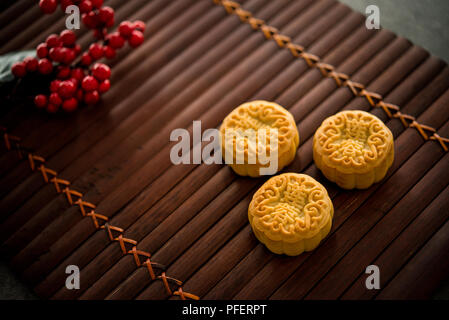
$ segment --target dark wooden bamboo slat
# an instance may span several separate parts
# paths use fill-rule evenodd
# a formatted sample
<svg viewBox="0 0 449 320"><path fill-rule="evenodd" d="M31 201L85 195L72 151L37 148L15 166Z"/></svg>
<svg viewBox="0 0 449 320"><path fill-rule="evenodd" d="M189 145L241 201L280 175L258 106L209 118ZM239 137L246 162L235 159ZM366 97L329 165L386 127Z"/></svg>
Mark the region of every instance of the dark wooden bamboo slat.
<svg viewBox="0 0 449 320"><path fill-rule="evenodd" d="M171 272L175 272L176 275L176 272L172 270L171 270ZM181 276L180 278L182 279L184 277ZM148 296L145 296L145 298L148 298ZM154 289L153 292L155 292ZM179 276L179 275L178 274L178 276Z"/></svg>
<svg viewBox="0 0 449 320"><path fill-rule="evenodd" d="M38 6L31 7L25 12L17 18L17 17L10 23L6 27L2 27L0 34L1 53L9 52L3 48L12 37L19 32L23 32L25 27L29 25L31 21L35 21L37 18L42 16L42 12L40 10Z"/></svg>
<svg viewBox="0 0 449 320"><path fill-rule="evenodd" d="M382 254L373 261L372 264L378 265L382 271L382 276L380 280L380 288L384 288L413 254L421 248L423 243L428 240L428 236L435 232L448 218L448 214L447 207L449 199L449 188L446 187L444 191L440 193L424 211L388 246ZM370 299L376 296L380 292L366 289L365 284L365 276L360 276L342 296L341 299ZM444 163L446 156L441 161Z"/></svg>
<svg viewBox="0 0 449 320"><path fill-rule="evenodd" d="M397 299L424 299L433 293L440 283L445 280L449 269L449 261L447 253L447 247L449 243L449 221L447 221L438 231L424 246L387 286L376 298L379 299L391 299L394 297Z"/></svg>
<svg viewBox="0 0 449 320"><path fill-rule="evenodd" d="M195 292L203 297L207 291L212 287L212 283L216 283L223 278L225 273L229 272L230 266L236 264L223 264L222 260L226 257L234 261L239 256L244 259L248 252L246 247L247 243L240 243L236 242L235 245L230 243L228 250L233 253L230 257L227 253L222 253L216 254L203 268L205 269L199 271L190 279L185 283L184 288L191 292ZM431 101L439 96L448 86L448 70L445 69L446 72L442 72L418 95L403 109L409 113L417 115L416 112L410 113L411 107L425 108L423 100L427 98ZM219 292L222 297L231 296L227 289L235 287L223 281L221 285L215 288L214 292ZM237 268L229 277L230 281L235 282L245 281L240 278L246 278L250 275L244 272L238 272ZM270 256L262 249L263 245L255 249L255 255L260 255L264 254L265 258ZM394 124L402 126L397 119L390 122L398 121ZM263 264L264 260L259 257L258 262ZM254 249L256 241L250 249ZM247 236L239 234L240 237L245 237ZM247 255L247 260L251 257Z"/></svg>
<svg viewBox="0 0 449 320"><path fill-rule="evenodd" d="M255 268L257 269L257 267L253 265L249 266L248 267L248 273L250 269ZM311 159L311 153L309 156L309 159ZM297 170L300 169L298 170L302 170L302 168L298 168ZM301 158L304 158L304 155L302 155ZM233 277L229 277L230 280ZM216 292L220 292L218 289ZM311 132L313 133L314 128ZM301 154L301 153L300 151L300 156ZM301 146L300 149L301 150ZM300 127L301 129L301 126ZM306 149L307 151L307 148ZM285 264L285 261L284 262Z"/></svg>
<svg viewBox="0 0 449 320"><path fill-rule="evenodd" d="M84 133L76 142L70 144L61 151L61 155L50 159L50 165L59 172L79 155L85 155L84 159L91 154L96 155L93 151L87 154L87 147L91 145L95 140L95 134L91 132L85 132L85 128L82 127L78 129L68 131ZM25 182L20 185L20 191L9 193L8 198L1 202L2 213L6 214L19 206L36 190L42 186L42 179L36 175L28 178ZM25 175L27 171L27 163L21 163L23 164L9 175L16 181ZM102 125L97 127L101 129L100 133L104 133L111 129L109 125L120 123L118 118L114 122L112 117L107 126L103 121ZM65 177L71 180L80 175L82 171L69 172L65 171L63 173ZM42 200L38 203L42 205L51 200L41 194ZM164 15L164 10L161 15L154 18L159 21L158 17L163 16L166 21L170 21L170 15ZM157 27L157 23L154 26L150 22L148 27ZM50 128L43 128L44 132L48 132ZM99 158L90 158L87 160L94 161ZM24 212L28 212L31 208L24 208ZM33 208L32 212L36 212L40 208ZM42 154L47 158L50 152ZM54 146L56 152L59 145ZM157 4L157 2L151 2L151 4ZM155 42L155 48L159 45ZM54 193L48 193L53 197ZM153 6L153 10L158 8ZM65 124L69 126L69 122ZM125 114L126 110L122 113ZM84 123L84 120L80 123ZM43 150L37 151L42 152Z"/></svg>
<svg viewBox="0 0 449 320"><path fill-rule="evenodd" d="M32 102L31 98L26 105L21 108L13 108L9 114L1 119L1 122L7 124L11 133L24 138L48 121L48 118L41 113L36 111ZM123 1L116 0L112 0L104 4L112 6L115 10L115 19L119 21L125 20L128 15L130 10L139 8L139 2L130 2L123 6L122 7ZM58 33L65 28L65 17L62 17L58 23L51 25L51 27L42 31L32 42L26 44L26 48L20 48L23 49L29 48L33 49L40 43L45 41L45 37L53 33ZM92 33L85 27L75 31L75 32L83 49L87 49L87 45L91 43L94 39ZM6 160L0 159L1 168L0 175L10 171L12 166L17 165L17 161L10 157L8 152ZM129 50L123 49L121 50L126 52ZM112 66L109 62L108 64ZM105 59L100 60L104 61Z"/></svg>
<svg viewBox="0 0 449 320"><path fill-rule="evenodd" d="M142 213L152 205L156 199L152 196L151 200L147 198L147 193L154 194L154 191L152 191L152 187L148 188L150 189L142 191L142 196L138 197L136 202L138 203L138 207L134 206L127 206L127 207L123 213L119 216L119 218L123 218L130 214L135 215L140 212ZM183 177L179 175L179 168L173 167L172 170L167 171L164 175L165 176L168 174L173 177L176 177L176 179L182 178ZM163 189L165 189L167 184L170 187L174 182L175 181L170 181L170 185L167 180L168 179L164 179L162 175L159 179L164 181L164 187ZM104 237L100 236L97 233L94 238L98 240L99 238L103 242L103 246L107 245L110 241L104 241ZM99 249L95 249L90 246L89 250L88 251L90 256L92 252L98 252ZM156 186L159 184L156 180L154 183L157 189L153 189L159 191L161 190L161 188ZM189 184L191 185L195 185L196 184L196 180L194 180L198 178L194 178L193 182ZM204 170L202 170L202 175L210 175ZM178 172L174 175L173 175L168 172L173 171L174 171ZM212 50L219 49L217 53L221 52L220 46ZM173 206L174 204L171 200L168 205ZM160 210L156 210L155 213L160 214ZM116 221L116 222L122 225L122 223L119 223L121 221ZM146 199L144 203L142 199ZM240 34L239 30L236 31ZM213 172L214 168L210 168L212 169ZM127 215L125 212L128 211ZM85 262L82 262L82 266L83 264ZM189 191L190 193L190 189L189 187ZM175 192L179 193L178 191ZM161 212L165 213L164 211ZM197 176L196 174L195 177ZM141 207L144 206L143 208ZM126 221L125 219L124 222Z"/></svg>
<svg viewBox="0 0 449 320"><path fill-rule="evenodd" d="M117 201L123 201L125 196L124 192L128 193L132 192L135 194L140 191L142 187L135 183L138 180L134 180L131 186L124 188L124 190L116 190L107 197L108 201L104 201L98 206L98 210L102 212L102 214L108 215L108 212L115 212L116 209L108 209L107 207L111 208L115 208L120 207L123 205L117 205ZM155 174L151 174L147 169L145 174L148 178L144 179L144 176L139 173L136 174L141 182L147 184L152 181L148 177L155 177ZM248 67L249 66L245 65L240 68L235 69L236 73L232 74L233 77L240 76L242 72L248 72ZM226 80L228 86L229 86L236 82L233 79L226 76L223 80ZM247 82L253 86L257 85L261 85L256 81L248 79ZM270 67L282 68L282 63L281 65L279 60L277 64L272 63ZM130 170L137 165L134 163L129 163ZM261 60L255 60L260 62L261 64L264 59L259 54L258 58ZM152 171L155 167L147 164L144 169L149 167ZM201 106L198 102L198 107L202 107L210 105L202 103ZM276 47L267 47L265 43L264 47L269 48L274 51ZM223 101L223 105L228 106L229 109L230 104ZM68 242L65 240L63 241L73 246L73 241ZM117 176L113 179L123 179L124 177ZM344 12L340 9L337 11L340 15ZM144 148L151 152L153 149ZM86 221L82 221L81 224L86 223ZM141 162L146 159L140 159ZM216 88L219 87L217 82ZM335 16L335 12L331 14ZM220 87L220 91L224 89ZM164 149L164 151L168 149ZM124 185L120 186L123 187Z"/></svg>
<svg viewBox="0 0 449 320"><path fill-rule="evenodd" d="M141 223L143 223L152 217L154 216L152 215L157 213L156 212L152 212L153 210L150 211L151 214L145 214L141 219L142 222L138 222L133 226L138 226L139 229L141 229ZM101 282L102 283L95 284L101 289L103 289L105 285L106 286L112 282L110 278L108 276L107 281L104 277ZM128 267L125 266L124 264L124 268L129 268L133 267L132 262L133 261L131 261L125 257L125 258L122 259L125 260L128 265ZM121 270L116 272L114 276L111 278L116 281L117 276L124 273L122 268ZM285 77L281 77L283 75L292 69L292 68L287 68L280 76L281 78L278 80L282 79L281 84L285 79ZM134 231L133 233L132 231L132 226L131 228L127 234L132 235L132 238L136 239ZM265 87L263 91L269 91L269 89L271 83ZM274 79L272 83L277 83L277 79L278 78ZM264 96L264 93L259 93L255 96L260 95ZM104 258L98 258L100 262ZM105 255L104 256L104 257L109 256L109 254ZM90 273L94 270L87 272L85 273ZM297 71L297 67L296 69L293 68L295 70ZM89 296L90 298L94 296ZM327 39L323 39L324 41ZM358 33L357 36L359 36ZM114 269L116 269L115 266ZM96 268L91 268L94 269ZM88 290L91 291L93 290ZM60 297L59 295L58 298Z"/></svg>
<svg viewBox="0 0 449 320"><path fill-rule="evenodd" d="M29 7L35 1L31 0L21 0L17 1L13 1L10 5L3 7L2 11L0 13L0 27L2 28L13 20Z"/></svg>
<svg viewBox="0 0 449 320"><path fill-rule="evenodd" d="M157 254L156 253L156 255L157 255Z"/></svg>
<svg viewBox="0 0 449 320"><path fill-rule="evenodd" d="M373 197L368 199L345 223L337 232L340 234L349 234L348 239L343 243L337 242L335 234L331 236L324 246L322 252L328 253L326 262L318 264L324 260L319 259L317 255L312 254L309 259L302 264L295 272L271 297L274 299L293 299L304 296L311 287L311 282L317 281L317 277L322 277L323 272L327 272L329 264L334 263L354 244L353 239L361 236L375 224L387 211L391 209L393 203L406 193L410 185L412 185L442 156L443 152L438 146L430 143L426 143L390 178L376 192ZM296 288L298 292L293 292L291 282L296 280L303 281L301 288ZM310 265L316 265L313 275L310 268L308 272L303 271ZM386 202L379 202L378 199L382 199ZM411 172L410 167L416 168Z"/></svg>
<svg viewBox="0 0 449 320"><path fill-rule="evenodd" d="M113 125L122 120L140 105L139 103L127 105L128 109L124 110L116 105L137 87L137 83L142 83L146 76L143 71L150 72L156 72L168 62L168 58L180 53L183 47L187 46L194 38L185 37L185 39L179 36L180 32L201 14L211 7L207 2L199 2L174 21L173 17L177 15L192 2L188 0L179 3L175 2L147 23L148 28L162 29L144 43L140 48L117 65L111 77L112 84L117 80L122 66L126 67L127 74L122 77L122 81L116 83L104 97L102 103L94 108L87 108L85 113L76 115L75 119L67 117L64 121L50 121L45 125L30 133L28 137L23 140L24 144L37 151L42 157L48 157L74 138L82 133L88 134L88 129L103 128L105 123L93 125L108 113ZM24 178L24 169L17 168L8 176L9 180L2 179L2 183L10 184ZM109 102L116 107L110 110L104 106ZM140 56L146 51L151 55L146 54L146 59L142 61ZM141 85L140 92L151 89ZM139 69L134 59L139 59ZM41 140L48 142L42 146ZM221 14L216 9L215 14ZM92 141L92 139L87 139L83 141ZM177 35L174 40L169 40ZM85 137L81 135L78 139ZM131 83L135 83L133 88ZM87 136L91 138L96 136ZM190 27L187 31L192 30Z"/></svg>
<svg viewBox="0 0 449 320"><path fill-rule="evenodd" d="M252 253L246 256L239 265L220 282L206 297L209 298L218 298L229 297L233 295L231 290L235 290L240 282L245 283L249 278L243 275L247 274L250 277L256 273L272 257L264 248L265 247L258 245ZM438 77L414 99L405 107L405 111L415 110L414 114L417 115L416 109L424 110L428 104L441 94L447 87L448 75L447 71L442 78ZM395 133L403 125L397 122L399 120L393 120L391 125L396 125ZM195 282L193 282L192 287L187 282L185 287L191 290L195 288ZM447 83L444 87L440 84L445 82ZM334 223L334 229L339 225ZM434 90L439 87L439 90Z"/></svg>
<svg viewBox="0 0 449 320"><path fill-rule="evenodd" d="M144 218L143 216L142 218ZM135 210L135 209L134 208L134 210Z"/></svg>
<svg viewBox="0 0 449 320"><path fill-rule="evenodd" d="M73 164L75 171L71 170L61 172L61 175L67 179L71 180L82 174L95 159L101 159L101 156L117 146L118 142L131 130L139 126L139 124L131 123L126 122L128 131L123 132L119 126L116 131L118 134L114 134L107 136L105 141L95 147L93 151L86 154L82 157L76 160ZM166 67L161 70L161 77L155 77L154 85L158 82L163 83L172 77L177 73L188 65L191 60L199 55L201 50L204 51L203 44L207 43L211 45L220 39L218 36L217 40L212 40L212 36L217 37L217 33L210 33L210 36L202 38L198 44L199 47L186 50L177 58L172 62L177 62ZM188 78L184 78L183 82L184 84L189 81L190 77L194 77L195 72L198 72L198 67L191 72ZM178 83L175 87L169 85L172 95L183 85ZM21 221L25 221L27 214L25 213L16 214ZM132 149L120 148L119 152L126 155L128 151L132 153ZM35 176L36 187L42 184L40 177ZM48 187L48 196L53 198L54 192ZM224 29L221 33L223 36L228 30ZM4 205L7 206L12 206L11 201ZM223 48L217 47L217 54ZM227 23L232 22L236 23L236 21L228 20ZM39 192L39 197L42 198L42 192ZM28 184L26 188L30 189L32 187ZM8 229L12 226L9 224L5 229ZM206 65L200 67L204 69L208 66ZM135 137L132 142L138 141ZM70 160L69 156L67 156L66 160ZM23 194L19 192L16 194L20 195ZM163 103L160 99L158 102ZM221 27L221 25L217 25L217 27ZM27 208L27 212L31 209ZM13 220L17 221L18 219Z"/></svg>
<svg viewBox="0 0 449 320"><path fill-rule="evenodd" d="M332 0L269 1L249 0L242 5L264 23L283 31L269 37L264 27L253 30L239 11L220 1L174 1L167 4L161 0L146 3L135 0L121 4L116 14L146 20L150 34L143 46L133 51L125 49L112 61L114 85L98 107L82 110L71 117L48 117L33 110L22 117L28 103L10 101L0 116L0 122L20 138L27 151L46 158L45 166L58 172L58 177L71 181L71 189L83 192L82 200L96 205L95 212L108 217L108 224L124 229L118 233L132 242L122 247L88 217L83 218L78 205L69 205L64 195L58 195L52 185L43 183L40 172L31 173L28 163L2 145L0 154L0 251L41 297L56 299L166 299L178 299L182 292L191 292L203 298L275 299L428 298L449 270L446 260L448 174L443 172L448 165L447 144L439 135L449 137L449 70L442 61L386 30L366 31L363 16ZM331 233L315 251L295 257L275 256L256 240L247 221L247 207L254 192L266 179L251 179L236 176L229 167L221 165L173 165L168 161L171 145L166 138L174 128L185 128L192 134L192 120L202 120L202 130L217 127L224 116L238 104L253 99L273 100L288 108L297 122L301 139L295 160L285 171L303 172L317 179L325 185L334 204L335 214ZM395 139L395 162L384 180L366 190L344 191L325 179L312 161L312 135L323 119L343 109L364 109L381 118L393 132ZM147 258L131 255L135 249L151 253L151 261L163 264L166 275L177 279L172 292L160 281L152 281L145 266L138 266ZM38 41L43 33L58 29L63 21L62 17L28 36L20 33L5 45L25 47ZM76 292L64 289L66 264L80 265L83 280L82 289ZM366 290L364 267L375 263L381 267L381 290ZM276 37L286 35L318 57L318 64L304 56L297 58L288 46L282 46ZM365 86L366 91L382 95L381 103L373 103L346 83L337 81L340 73ZM20 25L13 21L0 32L0 38ZM24 31L48 18L40 16L26 24ZM325 71L321 62L329 63L336 74ZM90 34L81 32L81 42L86 45ZM432 261L443 262L433 268L427 268ZM418 282L410 284L416 270Z"/></svg>
<svg viewBox="0 0 449 320"><path fill-rule="evenodd" d="M22 46L33 38L40 34L40 31L44 29L48 26L53 24L57 21L61 19L64 15L61 10L56 10L53 14L49 15L43 15L38 6L31 6L29 13L25 12L24 16L26 16L25 23L16 21L15 23L8 25L5 31L4 36L9 36L9 40L8 38L4 39L8 41L0 48L0 54L4 54L11 51L15 51L24 47ZM39 19L31 20L27 15L37 15Z"/></svg>
<svg viewBox="0 0 449 320"><path fill-rule="evenodd" d="M313 289L306 297L306 299L314 299L318 297L328 299L336 299L342 294L349 284L353 282L357 275L364 273L365 269L376 256L426 207L446 186L449 182L449 175L444 168L448 166L449 157L445 156L413 187L401 201L396 204L393 209L384 216L362 239ZM349 270L354 270L352 275Z"/></svg>
<svg viewBox="0 0 449 320"><path fill-rule="evenodd" d="M221 12L214 9L220 9L218 8L213 8L209 13L209 15L205 15L202 19L199 20L189 28L185 29L187 33L180 39L185 42L189 40L189 36L194 38L199 33L200 33L214 22L218 16L221 16ZM89 185L86 182L88 181L76 181L79 183L73 183L74 187L80 192L84 192ZM94 190L91 189L91 195L95 195L97 197L101 196L101 192L108 192L101 189L102 185L98 182L95 186ZM68 217L66 217L62 216L59 220L63 224L57 229L59 233L65 231L64 226L68 227L67 226L66 221L61 221ZM50 238L48 233L44 241L47 242L56 240ZM99 202L89 198L84 201L95 202ZM108 187L110 181L104 184L104 187ZM53 203L58 202L57 198L55 202L54 200L50 205ZM99 163L95 167L100 168ZM29 255L27 256L32 259L34 259ZM60 197L59 201L60 203L62 199ZM23 262L18 263L23 265ZM54 222L57 223L58 219ZM73 207L70 209L74 209ZM77 218L79 217L77 214Z"/></svg>
<svg viewBox="0 0 449 320"><path fill-rule="evenodd" d="M152 44L154 44L156 47L157 43L158 42L156 42ZM90 139L87 139L84 141L88 141ZM160 39L158 40L163 40L161 39ZM151 42L151 41L152 40L148 41ZM59 170L60 169L56 168L57 169ZM78 131L77 129L76 131ZM86 151L85 149L84 151ZM193 11L193 13L194 13L194 12ZM81 151L80 150L80 152L81 152ZM44 154L45 154L45 153L44 152Z"/></svg>

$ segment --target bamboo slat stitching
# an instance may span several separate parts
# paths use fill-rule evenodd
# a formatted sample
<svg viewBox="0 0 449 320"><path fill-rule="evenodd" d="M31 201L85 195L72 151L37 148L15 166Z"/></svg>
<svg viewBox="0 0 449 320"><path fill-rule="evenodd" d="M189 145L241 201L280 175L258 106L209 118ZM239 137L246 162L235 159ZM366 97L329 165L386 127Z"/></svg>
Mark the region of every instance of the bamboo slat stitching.
<svg viewBox="0 0 449 320"><path fill-rule="evenodd" d="M109 224L108 217L95 211L96 206L90 202L84 201L82 193L70 187L70 181L59 178L58 173L46 166L46 159L29 150L22 147L20 138L8 133L6 127L0 127L0 130L3 134L4 145L8 151L16 151L19 159L27 158L31 170L40 172L45 183L51 183L54 185L56 192L64 194L67 200L70 205L78 206L83 217L90 217L96 230L104 229L111 242L117 242L124 256L125 254L133 255L137 267L142 267L146 268L152 281L162 281L165 289L169 296L178 296L183 300L190 299L199 301L199 297L191 293L184 292L182 288L183 282L172 277L166 276L166 266L150 260L151 254L147 252L137 249L138 241L123 237L124 229ZM147 259L142 263L140 259L141 255Z"/></svg>
<svg viewBox="0 0 449 320"><path fill-rule="evenodd" d="M310 68L318 68L323 76L333 79L338 87L346 87L356 97L364 97L371 107L380 108L384 111L389 118L394 118L399 119L405 128L415 128L425 141L431 140L439 143L445 152L449 152L449 138L440 136L435 128L420 123L412 116L401 112L398 106L384 102L382 96L377 93L367 91L363 84L352 81L348 75L336 71L334 66L322 62L318 56L311 54L305 51L304 47L293 43L290 37L281 34L278 29L268 25L264 20L253 17L252 13L240 8L240 4L234 1L226 0L212 0L215 4L220 5L225 9L228 14L234 14L238 16L242 22L248 23L254 30L261 31L264 36L267 40L274 40L277 45L282 49L287 49L294 57L303 59Z"/></svg>

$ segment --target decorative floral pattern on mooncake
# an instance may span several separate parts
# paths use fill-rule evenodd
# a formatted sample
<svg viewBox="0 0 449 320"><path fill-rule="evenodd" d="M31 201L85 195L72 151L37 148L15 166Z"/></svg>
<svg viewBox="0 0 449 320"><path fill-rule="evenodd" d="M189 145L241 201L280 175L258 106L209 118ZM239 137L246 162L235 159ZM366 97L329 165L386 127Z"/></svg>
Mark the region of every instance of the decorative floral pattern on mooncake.
<svg viewBox="0 0 449 320"><path fill-rule="evenodd" d="M242 104L231 112L224 120L220 128L222 152L224 158L227 152L231 154L232 163L228 163L238 175L257 177L261 175L260 169L269 167L269 164L260 160L262 155L268 157L277 155L277 166L272 174L279 171L293 160L296 154L296 150L299 144L299 134L293 116L285 109L276 103L260 100ZM244 158L243 163L238 163L237 158L237 150L241 150ZM270 134L276 133L277 144L270 144ZM249 160L251 155L255 156L253 161Z"/></svg>
<svg viewBox="0 0 449 320"><path fill-rule="evenodd" d="M315 133L313 147L315 163L327 178L345 189L360 188L367 188L384 177L394 158L393 135L383 122L372 114L362 111L343 111L326 119Z"/></svg>

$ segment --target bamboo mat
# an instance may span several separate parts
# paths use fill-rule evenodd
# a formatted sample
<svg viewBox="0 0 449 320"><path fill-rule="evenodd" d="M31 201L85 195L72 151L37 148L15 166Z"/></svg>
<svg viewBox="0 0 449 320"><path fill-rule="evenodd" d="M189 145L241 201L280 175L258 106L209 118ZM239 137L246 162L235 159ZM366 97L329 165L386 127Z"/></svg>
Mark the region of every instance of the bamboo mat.
<svg viewBox="0 0 449 320"><path fill-rule="evenodd" d="M147 23L146 42L136 50L123 50L112 63L112 86L99 106L83 109L71 116L50 116L38 112L27 103L2 102L1 124L5 129L0 158L0 230L1 254L40 297L54 299L173 299L198 297L205 299L364 299L429 298L449 271L447 248L449 244L449 158L446 139L449 135L449 70L445 64L422 49L386 30L366 30L364 16L333 0L244 0L239 8L232 2L215 3L211 0L135 0L131 1L107 0L106 4L116 8L116 21L141 19ZM202 120L202 129L218 127L223 118L240 103L255 99L272 100L289 109L297 122L301 140L296 159L285 171L303 172L317 179L325 185L334 204L335 212L331 233L315 251L295 257L278 256L269 252L253 236L247 220L247 208L253 193L267 178L254 179L238 177L225 165L172 165L169 159L170 148L169 135L174 128L187 128L191 133L193 120ZM395 161L384 180L366 190L344 191L325 179L312 163L312 136L323 119L343 109L359 109L369 111L384 120L395 136ZM0 53L34 47L50 33L62 30L64 23L63 13L43 16L32 0L18 0L0 14ZM367 290L365 268L372 263L380 267L381 290ZM77 265L81 271L80 290L66 290L66 265ZM84 47L90 42L91 35L81 29L78 34Z"/></svg>

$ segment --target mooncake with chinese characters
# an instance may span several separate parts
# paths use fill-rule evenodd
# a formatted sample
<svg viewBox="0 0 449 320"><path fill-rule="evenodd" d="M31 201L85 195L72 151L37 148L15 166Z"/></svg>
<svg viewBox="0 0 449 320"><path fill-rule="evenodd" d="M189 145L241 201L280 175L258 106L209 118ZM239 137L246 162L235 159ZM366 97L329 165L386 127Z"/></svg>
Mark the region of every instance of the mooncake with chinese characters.
<svg viewBox="0 0 449 320"><path fill-rule="evenodd" d="M229 164L236 173L242 176L246 176L257 177L263 175L272 175L279 171L294 160L299 143L299 135L294 118L286 109L275 103L261 100L258 100L242 104L231 112L224 120L220 128L222 154L225 159L225 163Z"/></svg>
<svg viewBox="0 0 449 320"><path fill-rule="evenodd" d="M332 202L324 186L308 175L293 173L287 173L271 177L254 195L248 209L248 218L253 231L258 240L264 244L273 253L293 256L298 255L305 251L310 251L316 248L327 235L331 229L334 210Z"/></svg>
<svg viewBox="0 0 449 320"><path fill-rule="evenodd" d="M322 172L326 178L345 189L365 189L384 178L394 159L394 142L392 133L382 121L371 113L356 110L352 111L344 111L328 118L324 121L315 133L313 144L313 156L315 164Z"/></svg>

